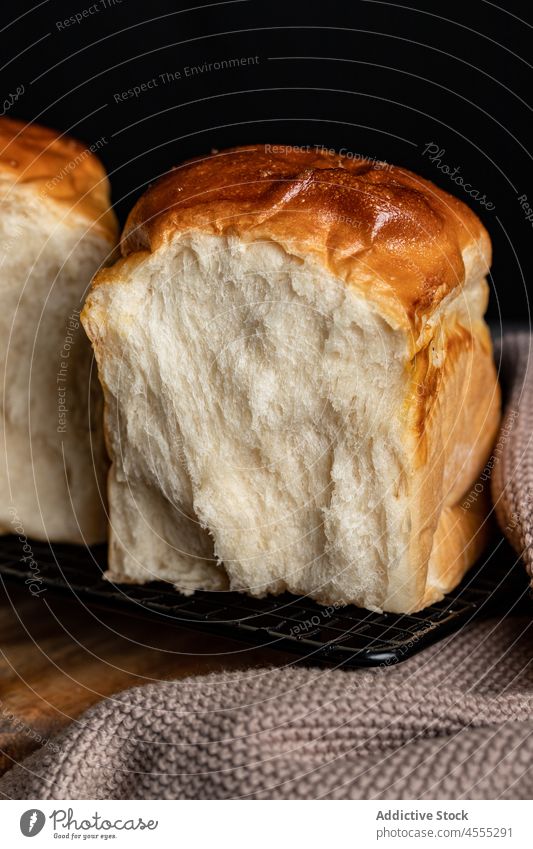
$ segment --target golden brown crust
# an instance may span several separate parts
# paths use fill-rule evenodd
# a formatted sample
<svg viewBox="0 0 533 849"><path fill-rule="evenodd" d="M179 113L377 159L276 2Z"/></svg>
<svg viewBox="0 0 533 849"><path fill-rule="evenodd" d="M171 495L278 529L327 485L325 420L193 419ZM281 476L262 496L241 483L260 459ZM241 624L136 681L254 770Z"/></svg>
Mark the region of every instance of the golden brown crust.
<svg viewBox="0 0 533 849"><path fill-rule="evenodd" d="M105 169L96 156L76 140L36 124L29 124L3 117L0 121L0 177L16 183L34 184L44 197L67 205L76 213L88 219L108 240L115 242L119 225L110 206L110 191Z"/></svg>
<svg viewBox="0 0 533 849"><path fill-rule="evenodd" d="M124 256L141 249L153 250L177 233L196 229L217 234L234 234L245 240L272 239L297 256L312 256L332 273L381 302L384 308L414 323L419 316L429 314L452 289L463 284L466 275L484 276L489 267L491 250L489 237L477 216L460 201L407 170L363 159L350 158L319 149L304 150L272 145L255 145L231 149L185 163L162 178L141 197L129 216L123 236L122 251Z"/></svg>
<svg viewBox="0 0 533 849"><path fill-rule="evenodd" d="M487 483L479 478L490 465L489 454L497 435L500 419L500 389L493 360L490 336L485 323L478 319L467 328L453 319L444 329L444 357L440 366L433 363L427 346L420 351L413 366L413 390L410 401L410 422L416 447L413 483L413 531L410 563L420 563L416 574L418 609L438 600L457 585L470 566L481 556L492 531ZM412 601L401 591L411 589L400 580L399 589L389 601L391 609L405 610Z"/></svg>

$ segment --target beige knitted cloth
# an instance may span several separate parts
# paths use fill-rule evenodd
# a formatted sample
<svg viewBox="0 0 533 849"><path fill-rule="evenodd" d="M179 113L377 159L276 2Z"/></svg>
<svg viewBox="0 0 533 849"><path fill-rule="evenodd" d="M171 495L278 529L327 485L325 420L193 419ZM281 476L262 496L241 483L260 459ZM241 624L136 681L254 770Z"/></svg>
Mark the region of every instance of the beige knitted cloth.
<svg viewBox="0 0 533 849"><path fill-rule="evenodd" d="M529 574L533 579L533 373L532 336L527 333L506 333L502 344L496 345L496 358L500 368L500 378L504 392L504 415L498 440L492 452L496 462L493 468L492 483L492 496L499 524L501 528L525 562Z"/></svg>
<svg viewBox="0 0 533 849"><path fill-rule="evenodd" d="M11 798L66 799L166 798L189 799L264 798L531 798L533 793L533 667L533 619L509 618L475 625L394 668L369 671L329 671L299 668L263 668L244 673L217 674L136 688L99 703L54 740L60 751L42 749L0 779L0 792Z"/></svg>
<svg viewBox="0 0 533 849"><path fill-rule="evenodd" d="M362 671L295 667L258 669L157 684L134 689L99 703L54 739L55 748L43 748L0 779L0 796L19 799L202 798L410 798L531 798L533 793L533 617L514 617L503 607L500 619L475 623L397 667ZM506 337L503 372L509 376L507 413L492 486L500 520L531 568L531 515L526 494L533 479L529 442L533 421L533 392L526 366L529 336Z"/></svg>

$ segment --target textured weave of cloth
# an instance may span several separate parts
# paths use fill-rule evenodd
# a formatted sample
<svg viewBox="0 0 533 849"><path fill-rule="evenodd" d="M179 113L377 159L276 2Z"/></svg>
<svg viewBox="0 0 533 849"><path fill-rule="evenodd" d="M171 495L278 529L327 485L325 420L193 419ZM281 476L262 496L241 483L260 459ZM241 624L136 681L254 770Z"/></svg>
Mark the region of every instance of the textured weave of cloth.
<svg viewBox="0 0 533 849"><path fill-rule="evenodd" d="M531 798L533 791L533 674L533 619L516 618L476 624L396 667L364 671L325 670L314 668L264 668L243 672L220 673L135 688L98 704L53 740L59 750L41 749L0 779L0 792L9 798L58 799L83 798L97 799L360 798Z"/></svg>
<svg viewBox="0 0 533 849"><path fill-rule="evenodd" d="M492 477L492 496L500 527L523 559L529 574L533 579L533 381L532 336L527 333L508 333L504 336L503 345L497 345L496 355L500 360L500 377L504 390L504 414L499 437L492 453L495 460Z"/></svg>
<svg viewBox="0 0 533 849"><path fill-rule="evenodd" d="M141 799L318 798L461 799L532 798L533 786L533 617L508 616L502 609L501 618L476 622L396 667L367 670L329 670L291 666L222 673L135 688L98 703L53 740L54 745L43 748L12 769L0 780L0 796L19 799ZM532 526L527 492L533 480L529 441L533 425L533 387L527 366L530 336L506 336L502 364L508 401L494 469L493 490L499 521L532 570Z"/></svg>

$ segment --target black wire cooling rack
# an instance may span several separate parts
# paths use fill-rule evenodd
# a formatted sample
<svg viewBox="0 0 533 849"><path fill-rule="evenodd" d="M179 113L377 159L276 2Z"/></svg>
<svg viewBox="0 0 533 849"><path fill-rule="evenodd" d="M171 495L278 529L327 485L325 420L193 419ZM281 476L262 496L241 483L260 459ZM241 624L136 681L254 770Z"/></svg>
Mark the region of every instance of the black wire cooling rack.
<svg viewBox="0 0 533 849"><path fill-rule="evenodd" d="M398 663L461 627L476 616L495 614L502 616L517 612L527 606L531 613L531 600L525 571L503 541L498 541L489 555L469 572L459 587L442 601L412 615L380 614L352 606L340 608L323 607L304 597L286 595L264 599L254 599L238 593L222 592L199 592L191 596L181 595L170 584L158 581L143 585L116 585L102 578L106 555L104 545L89 550L69 545L53 545L29 541L34 563L30 571L24 562L21 543L17 537L2 537L0 541L0 574L4 579L28 582L38 576L38 588L75 595L87 604L103 605L188 628L199 628L249 643L262 644L294 652L306 661L351 666L385 666Z"/></svg>

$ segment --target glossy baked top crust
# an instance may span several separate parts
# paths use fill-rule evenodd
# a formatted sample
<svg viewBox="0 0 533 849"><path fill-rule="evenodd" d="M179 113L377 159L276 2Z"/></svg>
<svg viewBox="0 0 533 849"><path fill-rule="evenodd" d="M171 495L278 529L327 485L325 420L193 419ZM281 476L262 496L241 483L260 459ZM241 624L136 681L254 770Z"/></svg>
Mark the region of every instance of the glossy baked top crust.
<svg viewBox="0 0 533 849"><path fill-rule="evenodd" d="M254 145L230 149L189 161L171 171L145 192L130 214L121 242L124 257L138 250L153 251L180 232L199 230L217 234L233 234L244 240L275 240L294 255L313 258L335 275L415 325L419 317L429 315L450 291L463 285L466 278L482 278L489 268L491 256L490 238L479 219L465 204L414 173L382 162L340 155L318 148L301 149L279 145Z"/></svg>
<svg viewBox="0 0 533 849"><path fill-rule="evenodd" d="M42 196L71 208L73 212L87 218L109 240L114 241L117 233L117 224L115 216L111 209L109 186L105 170L99 159L78 141L37 124L29 124L3 117L0 121L0 180L19 184L31 184Z"/></svg>

